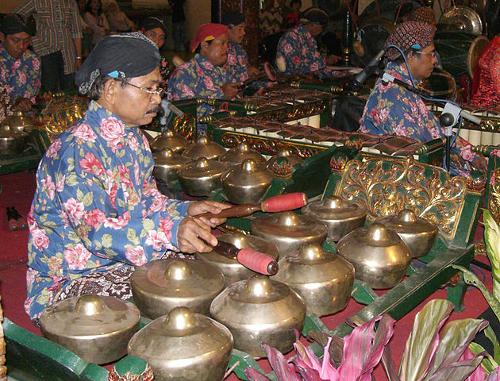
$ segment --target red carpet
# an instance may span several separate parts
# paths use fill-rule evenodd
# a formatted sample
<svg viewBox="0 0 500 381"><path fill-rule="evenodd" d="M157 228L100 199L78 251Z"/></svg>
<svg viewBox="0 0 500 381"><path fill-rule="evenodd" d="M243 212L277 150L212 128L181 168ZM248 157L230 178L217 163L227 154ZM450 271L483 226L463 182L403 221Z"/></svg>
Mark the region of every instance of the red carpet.
<svg viewBox="0 0 500 381"><path fill-rule="evenodd" d="M15 174L0 176L0 182L2 189L0 196L0 244L2 248L0 252L0 287L5 315L14 322L34 332L39 332L33 326L24 311L23 304L26 292L25 277L27 253L27 231L12 232L8 230L7 225L5 207L14 206L25 217L30 207L35 187L34 174L29 171ZM419 307L396 323L395 333L390 343L395 363L399 363L405 344L413 323L413 319ZM479 291L473 287L468 289L465 300L465 310L461 312L455 312L451 315L451 319L458 319L468 317L477 317L487 308L487 304ZM341 312L323 320L328 327L332 328L341 323L349 316L363 307L351 300L347 308ZM490 290L492 286L491 274L483 270L476 269L480 279L484 280ZM382 381L387 379L381 365L376 369L375 376L376 381ZM429 299L438 298L446 298L446 292L444 288L434 293ZM232 375L227 380L236 381L236 377ZM261 361L263 367L267 368L263 361Z"/></svg>

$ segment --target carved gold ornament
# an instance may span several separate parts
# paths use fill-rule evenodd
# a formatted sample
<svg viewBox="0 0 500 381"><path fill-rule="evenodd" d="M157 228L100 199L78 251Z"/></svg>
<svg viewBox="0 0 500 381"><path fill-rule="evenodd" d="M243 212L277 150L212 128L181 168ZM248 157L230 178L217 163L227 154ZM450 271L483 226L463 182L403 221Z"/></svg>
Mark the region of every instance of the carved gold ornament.
<svg viewBox="0 0 500 381"><path fill-rule="evenodd" d="M342 179L337 188L336 194L366 207L372 219L384 216L395 215L404 208L408 208L438 227L445 238L453 239L459 222L458 218L463 208L466 189L466 178L458 177L451 178L443 169L428 165L423 165L411 158L400 159L382 158L380 156L364 155L361 161L353 160L346 164L343 174Z"/></svg>
<svg viewBox="0 0 500 381"><path fill-rule="evenodd" d="M488 204L488 208L494 219L498 223L500 223L500 169L495 169L492 173L490 182L489 187L490 185L490 194Z"/></svg>

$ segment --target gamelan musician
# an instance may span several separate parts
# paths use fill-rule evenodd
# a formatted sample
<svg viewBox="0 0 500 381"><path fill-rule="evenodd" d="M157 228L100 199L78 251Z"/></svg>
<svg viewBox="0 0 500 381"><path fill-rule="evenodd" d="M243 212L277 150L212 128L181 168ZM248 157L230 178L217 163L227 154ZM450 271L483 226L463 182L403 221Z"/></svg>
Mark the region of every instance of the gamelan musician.
<svg viewBox="0 0 500 381"><path fill-rule="evenodd" d="M402 86L392 82L384 82L379 78L366 104L360 123L360 131L375 134L394 134L412 138L425 142L444 136L444 131L437 118L428 108L420 96ZM386 47L394 45L400 48L405 55L407 64L399 51L394 48L389 48L386 54L389 60L385 72L409 85L416 84L430 76L436 63L435 47L433 42L435 27L428 23L412 21L408 21L397 25L394 31L386 41ZM471 151L471 145L464 139L457 137L451 153L451 173L455 175L469 175L472 168L485 170L485 159Z"/></svg>
<svg viewBox="0 0 500 381"><path fill-rule="evenodd" d="M4 88L9 96L11 105L17 110L26 111L30 109L35 102L35 99L39 92L41 85L41 73L40 60L37 55L28 49L36 29L34 22L29 22L18 15L13 14L4 16L0 26L0 41L2 42L0 46L0 88Z"/></svg>
<svg viewBox="0 0 500 381"><path fill-rule="evenodd" d="M228 44L227 61L224 67L227 77L227 82L232 83L242 83L249 79L250 74L254 74L258 71L250 66L247 52L241 44L246 34L246 25L244 15L237 12L231 12L224 14L221 22L228 27Z"/></svg>
<svg viewBox="0 0 500 381"><path fill-rule="evenodd" d="M335 72L327 67L327 64L334 64L337 58L333 56L327 58L320 53L315 37L319 36L323 32L324 28L328 21L328 14L323 10L319 8L308 8L301 16L299 25L285 33L281 38L278 44L277 53L277 60L278 68L287 74L294 75L316 75L322 78L335 76ZM283 62L285 67L281 68L280 61Z"/></svg>
<svg viewBox="0 0 500 381"><path fill-rule="evenodd" d="M191 48L192 52L196 52L195 56L189 61L176 68L172 74L168 83L168 100L174 100L196 98L226 98L230 99L235 97L239 90L239 84L227 82L226 73L223 67L226 63L227 59L228 43L228 29L226 25L211 23L201 25L198 29L195 37L191 43ZM203 115L211 112L212 108L208 106L200 107L198 111L199 115Z"/></svg>
<svg viewBox="0 0 500 381"><path fill-rule="evenodd" d="M131 297L129 279L135 267L161 257L180 255L169 251L181 251L186 253L210 251L217 242L210 229L224 220L193 217L208 211L219 213L226 205L214 202L186 202L170 199L160 194L152 177L153 159L147 141L138 126L150 123L156 114L161 97L159 62L160 56L156 45L139 32L105 37L95 47L76 75L79 91L92 99L82 120L54 140L40 163L37 174L37 188L28 218L30 231L27 279L28 293L24 308L34 321L46 306L63 299L84 294L109 295L125 299Z"/></svg>

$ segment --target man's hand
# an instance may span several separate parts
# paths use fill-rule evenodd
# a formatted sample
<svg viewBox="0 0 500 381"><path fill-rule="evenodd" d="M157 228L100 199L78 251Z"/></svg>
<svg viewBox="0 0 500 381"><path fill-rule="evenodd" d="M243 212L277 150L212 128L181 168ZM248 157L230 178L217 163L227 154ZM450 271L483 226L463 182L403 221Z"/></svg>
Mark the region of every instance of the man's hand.
<svg viewBox="0 0 500 381"><path fill-rule="evenodd" d="M249 78L250 77L255 77L259 75L260 73L259 69L253 66L250 66L248 69Z"/></svg>
<svg viewBox="0 0 500 381"><path fill-rule="evenodd" d="M342 58L338 56L334 55L330 55L326 57L327 66L328 65L333 65L339 62Z"/></svg>
<svg viewBox="0 0 500 381"><path fill-rule="evenodd" d="M217 202L213 201L199 201L195 202L190 202L188 209L188 214L191 218L208 212L214 214L219 214L223 210L231 207L231 205ZM209 219L203 218L197 218L205 224L211 226L212 228L225 222L227 220L224 218L213 218Z"/></svg>
<svg viewBox="0 0 500 381"><path fill-rule="evenodd" d="M213 246L217 245L217 238L211 234L211 227L203 222L201 219L197 219L190 217L186 217L181 222L177 234L177 245L180 251L185 253L206 252L212 251Z"/></svg>
<svg viewBox="0 0 500 381"><path fill-rule="evenodd" d="M236 83L230 83L223 85L222 88L225 97L229 99L233 99L238 93L240 89L240 84Z"/></svg>
<svg viewBox="0 0 500 381"><path fill-rule="evenodd" d="M18 98L17 98L13 107L14 111L27 111L31 110L32 106L32 102L29 99L20 97Z"/></svg>

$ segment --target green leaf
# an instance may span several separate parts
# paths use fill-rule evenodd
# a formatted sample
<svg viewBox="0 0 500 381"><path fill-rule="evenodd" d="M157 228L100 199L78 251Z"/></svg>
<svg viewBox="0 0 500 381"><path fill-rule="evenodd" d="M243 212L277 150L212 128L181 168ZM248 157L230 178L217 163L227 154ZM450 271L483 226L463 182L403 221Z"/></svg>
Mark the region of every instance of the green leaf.
<svg viewBox="0 0 500 381"><path fill-rule="evenodd" d="M478 367L482 360L484 356L478 356L473 359L454 363L440 369L428 380L431 381L463 381L467 379L474 371Z"/></svg>
<svg viewBox="0 0 500 381"><path fill-rule="evenodd" d="M67 167L66 171L68 172L72 172L73 171L75 166L74 163L74 159L72 158L68 158L67 161Z"/></svg>
<svg viewBox="0 0 500 381"><path fill-rule="evenodd" d="M473 354L478 355L482 354L485 355L481 363L481 365L483 368L487 373L491 373L498 365L497 363L489 353L480 345L474 342L470 343L469 348Z"/></svg>
<svg viewBox="0 0 500 381"><path fill-rule="evenodd" d="M143 227L146 232L148 232L154 229L155 226L153 221L150 219L145 219L143 222Z"/></svg>
<svg viewBox="0 0 500 381"><path fill-rule="evenodd" d="M420 312L416 315L412 331L406 343L406 347L402 357L399 373L401 381L416 381L421 380L426 376L432 357L437 340L439 340L438 332L450 314L453 309L452 303L446 300L440 299L435 299L427 303Z"/></svg>
<svg viewBox="0 0 500 381"><path fill-rule="evenodd" d="M493 294L497 300L500 299L500 229L498 225L494 219L491 215L488 210L483 210L483 218L485 229L485 237L486 251L489 258L492 266L493 286Z"/></svg>
<svg viewBox="0 0 500 381"><path fill-rule="evenodd" d="M67 238L70 240L74 242L78 242L80 241L80 237L78 235L74 230L70 230L67 234Z"/></svg>
<svg viewBox="0 0 500 381"><path fill-rule="evenodd" d="M484 332L486 337L490 340L493 345L494 351L494 359L496 363L500 363L500 344L497 339L497 337L491 326L490 326L486 328Z"/></svg>
<svg viewBox="0 0 500 381"><path fill-rule="evenodd" d="M446 367L459 360L463 353L479 331L484 329L488 325L487 321L480 319L462 319L449 322L444 326L440 332L440 339L439 344L434 356L433 362L426 380L430 379L431 375L441 368Z"/></svg>
<svg viewBox="0 0 500 381"><path fill-rule="evenodd" d="M71 173L65 178L65 182L67 186L74 186L78 183L76 174L72 173Z"/></svg>
<svg viewBox="0 0 500 381"><path fill-rule="evenodd" d="M93 194L91 192L87 192L89 193L86 193L82 200L83 204L87 207L91 205L93 201Z"/></svg>
<svg viewBox="0 0 500 381"><path fill-rule="evenodd" d="M463 272L463 277L466 284L472 285L478 288L481 292L491 307L497 318L500 320L500 301L489 292L484 284L478 279L476 275L467 269L461 266L457 265L452 265L451 267L459 270Z"/></svg>
<svg viewBox="0 0 500 381"><path fill-rule="evenodd" d="M83 192L79 189L81 188L78 188L76 193L77 199L78 201L82 201L84 196Z"/></svg>
<svg viewBox="0 0 500 381"><path fill-rule="evenodd" d="M109 234L104 234L102 237L101 241L104 248L108 248L112 247L112 236Z"/></svg>
<svg viewBox="0 0 500 381"><path fill-rule="evenodd" d="M128 241L129 241L135 245L139 245L140 242L135 230L131 228L130 227L127 231L127 237Z"/></svg>

